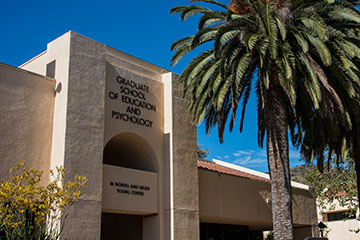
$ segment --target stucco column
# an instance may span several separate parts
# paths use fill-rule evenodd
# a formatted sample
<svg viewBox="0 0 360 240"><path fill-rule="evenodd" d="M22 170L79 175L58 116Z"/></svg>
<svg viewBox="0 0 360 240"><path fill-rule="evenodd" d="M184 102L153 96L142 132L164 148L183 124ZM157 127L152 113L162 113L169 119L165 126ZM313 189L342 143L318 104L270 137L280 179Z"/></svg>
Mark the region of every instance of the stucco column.
<svg viewBox="0 0 360 240"><path fill-rule="evenodd" d="M169 222L168 231L168 239L181 240L185 239L190 240L195 240L199 239L199 212L198 189L197 147L196 136L196 127L192 122L191 117L186 108L187 100L183 98L183 91L177 80L177 76L171 72L164 75L164 97L165 107L164 111L165 121L164 129L168 140L169 150L169 161L166 165L168 170L168 184L169 202L166 211ZM165 161L168 159L165 156Z"/></svg>

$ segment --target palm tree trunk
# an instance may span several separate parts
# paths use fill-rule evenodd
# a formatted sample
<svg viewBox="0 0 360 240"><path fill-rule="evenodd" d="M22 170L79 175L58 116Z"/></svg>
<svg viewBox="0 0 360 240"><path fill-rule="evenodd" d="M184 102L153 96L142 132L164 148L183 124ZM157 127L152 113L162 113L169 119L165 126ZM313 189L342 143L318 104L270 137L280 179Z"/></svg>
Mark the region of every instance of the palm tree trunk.
<svg viewBox="0 0 360 240"><path fill-rule="evenodd" d="M279 240L293 240L292 201L289 164L289 152L288 135L287 120L288 116L287 101L287 97L279 82L276 71L274 71L268 88L266 93L265 116L265 123L267 138L267 156L271 181L272 201L272 214L274 234L274 239Z"/></svg>

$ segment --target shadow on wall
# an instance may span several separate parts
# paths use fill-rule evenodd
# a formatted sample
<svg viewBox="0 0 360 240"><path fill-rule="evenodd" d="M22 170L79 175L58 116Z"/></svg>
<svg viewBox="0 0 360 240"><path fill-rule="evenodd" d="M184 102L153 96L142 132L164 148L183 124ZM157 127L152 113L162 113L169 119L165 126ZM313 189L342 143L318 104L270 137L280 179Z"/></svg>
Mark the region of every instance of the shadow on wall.
<svg viewBox="0 0 360 240"><path fill-rule="evenodd" d="M152 172L158 172L158 164L156 156L150 144L143 138L135 134L131 133L120 133L109 140L104 149L103 163L106 164L122 167Z"/></svg>

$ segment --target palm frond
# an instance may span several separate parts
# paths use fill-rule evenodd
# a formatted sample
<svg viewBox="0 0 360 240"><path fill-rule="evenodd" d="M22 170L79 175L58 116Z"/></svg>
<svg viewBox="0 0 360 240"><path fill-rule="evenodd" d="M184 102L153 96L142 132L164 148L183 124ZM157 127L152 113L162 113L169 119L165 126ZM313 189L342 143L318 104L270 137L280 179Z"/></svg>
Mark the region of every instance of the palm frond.
<svg viewBox="0 0 360 240"><path fill-rule="evenodd" d="M321 99L321 95L320 86L315 72L313 68L310 63L309 59L302 53L298 53L296 59L298 60L299 66L301 66L302 67L301 72L303 70L308 73L309 78L302 78L303 80L303 85L308 94L312 101L311 102L314 107L314 109L318 109L319 107L319 103Z"/></svg>
<svg viewBox="0 0 360 240"><path fill-rule="evenodd" d="M233 72L234 84L236 89L239 89L239 87L246 71L250 63L251 57L251 53L246 53L240 57L239 61L234 64Z"/></svg>
<svg viewBox="0 0 360 240"><path fill-rule="evenodd" d="M358 23L360 23L360 16L357 12L352 9L348 8L346 8L340 5L337 5L333 7L331 6L329 6L327 10L328 10L327 15L333 19L340 20L344 20L353 22Z"/></svg>
<svg viewBox="0 0 360 240"><path fill-rule="evenodd" d="M220 68L219 67L220 61L218 60L217 62L213 63L209 69L206 70L208 71L204 71L204 75L202 77L200 84L197 85L195 93L195 97L200 97L203 93L203 91L205 87L208 83L210 79L210 77L214 74L215 74L216 69Z"/></svg>
<svg viewBox="0 0 360 240"><path fill-rule="evenodd" d="M190 0L191 3L198 2L203 2L213 4L221 7L227 10L228 8L227 6L217 1L213 0Z"/></svg>
<svg viewBox="0 0 360 240"><path fill-rule="evenodd" d="M203 14L208 13L213 11L210 9L195 5L190 5L192 6L178 6L171 9L170 13L172 14L181 13L180 16L181 20L184 21L188 19L190 17L196 14Z"/></svg>
<svg viewBox="0 0 360 240"><path fill-rule="evenodd" d="M198 30L201 30L210 26L211 25L217 25L225 22L227 18L227 17L225 13L221 12L211 12L203 15L200 19L198 25Z"/></svg>
<svg viewBox="0 0 360 240"><path fill-rule="evenodd" d="M294 21L299 21L310 31L316 34L316 38L317 36L321 41L325 41L329 38L328 37L327 27L323 19L319 16L313 11L308 11L304 10L302 11L298 11L296 15L293 17L295 17Z"/></svg>
<svg viewBox="0 0 360 240"><path fill-rule="evenodd" d="M228 25L223 27L217 32L217 33L215 37L214 48L215 52L219 53L224 45L230 40L236 38L237 38L240 40L242 32L241 30L235 29L234 28L232 25Z"/></svg>
<svg viewBox="0 0 360 240"><path fill-rule="evenodd" d="M192 41L194 37L192 36L188 37L187 37L180 39L172 44L170 50L173 51L185 44Z"/></svg>
<svg viewBox="0 0 360 240"><path fill-rule="evenodd" d="M197 57L193 59L180 76L179 79L180 82L184 83L185 88L190 85L191 80L192 80L196 77L207 63L209 61L214 57L214 52L210 50L209 50L202 53Z"/></svg>
<svg viewBox="0 0 360 240"><path fill-rule="evenodd" d="M262 28L261 28L255 33L249 33L249 36L247 38L247 47L248 47L250 51L252 51L259 40L264 36L264 32Z"/></svg>
<svg viewBox="0 0 360 240"><path fill-rule="evenodd" d="M216 35L217 36L219 29L218 27L210 27L212 28L207 28L199 31L194 37L191 44L191 48L193 49L208 41L215 40Z"/></svg>
<svg viewBox="0 0 360 240"><path fill-rule="evenodd" d="M276 16L275 18L277 25L278 28L281 36L282 40L285 41L287 32L286 27L286 26L282 20L278 17Z"/></svg>
<svg viewBox="0 0 360 240"><path fill-rule="evenodd" d="M223 108L223 104L225 99L225 96L230 92L228 91L231 83L231 76L232 75L228 76L226 80L219 90L215 93L215 97L216 103L214 104L218 111L220 111L221 108Z"/></svg>
<svg viewBox="0 0 360 240"><path fill-rule="evenodd" d="M324 42L314 37L309 34L306 34L305 36L309 41L319 55L321 59L325 66L329 66L331 63L331 56L330 52L328 48Z"/></svg>
<svg viewBox="0 0 360 240"><path fill-rule="evenodd" d="M274 1L270 1L270 2L263 3L265 4L260 8L260 17L262 21L264 28L265 29L267 34L267 38L269 39L269 48L271 55L271 56L274 60L277 56L278 44L278 29L276 20L273 13L274 9Z"/></svg>
<svg viewBox="0 0 360 240"><path fill-rule="evenodd" d="M291 32L293 36L294 36L296 41L298 45L302 49L303 53L307 53L309 50L309 45L306 39L304 38L302 33L297 30L293 29L292 28Z"/></svg>
<svg viewBox="0 0 360 240"><path fill-rule="evenodd" d="M239 129L241 133L243 129L243 126L245 117L246 107L250 96L251 90L251 80L253 76L252 77L253 72L250 71L248 75L246 76L245 77L243 85L243 92L245 93L240 93L240 95L244 95L243 99L241 115L240 123L240 127Z"/></svg>
<svg viewBox="0 0 360 240"><path fill-rule="evenodd" d="M182 57L192 50L191 43L192 38L190 39L186 39L181 42L176 44L176 51L174 55L172 57L170 61L170 65L173 66L174 66L180 61Z"/></svg>

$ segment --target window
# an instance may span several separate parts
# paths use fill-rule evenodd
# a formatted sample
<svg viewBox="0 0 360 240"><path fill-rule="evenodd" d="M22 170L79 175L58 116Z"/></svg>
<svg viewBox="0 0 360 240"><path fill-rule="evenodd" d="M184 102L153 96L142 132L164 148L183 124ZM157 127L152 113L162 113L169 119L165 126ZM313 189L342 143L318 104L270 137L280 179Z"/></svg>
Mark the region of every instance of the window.
<svg viewBox="0 0 360 240"><path fill-rule="evenodd" d="M339 212L333 212L323 214L326 215L327 221L335 221L347 219L354 219L356 218L355 214L351 214L351 211L341 211ZM326 220L325 218L324 220Z"/></svg>
<svg viewBox="0 0 360 240"><path fill-rule="evenodd" d="M56 60L55 60L51 62L46 65L46 76L51 78L55 78L55 74Z"/></svg>

